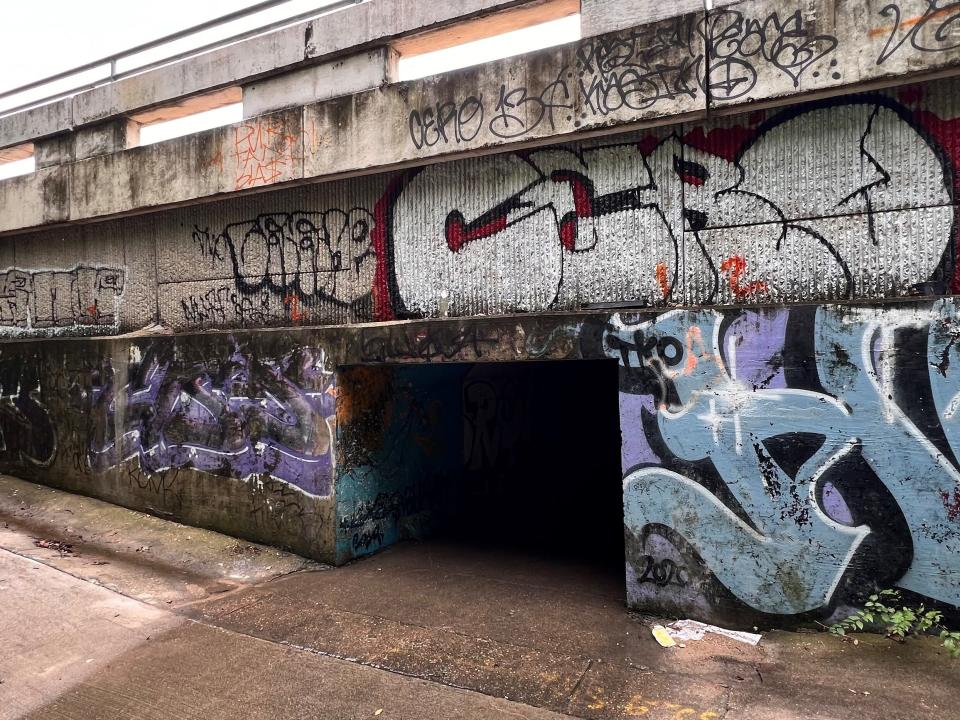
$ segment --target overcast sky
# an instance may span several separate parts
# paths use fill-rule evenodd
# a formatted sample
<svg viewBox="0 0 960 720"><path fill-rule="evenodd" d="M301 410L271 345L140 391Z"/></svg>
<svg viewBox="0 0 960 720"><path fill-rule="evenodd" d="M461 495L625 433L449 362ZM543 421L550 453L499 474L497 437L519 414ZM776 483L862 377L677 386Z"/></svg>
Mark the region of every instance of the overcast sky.
<svg viewBox="0 0 960 720"><path fill-rule="evenodd" d="M257 3L262 0L67 0L11 0L4 4L4 30L0 38L0 92L91 62ZM153 52L136 56L117 67L121 71L137 65L278 20L332 4L335 0L290 0L282 5L219 28L198 33L175 43L165 45ZM457 54L479 62L505 54L503 47L513 43L521 52L576 38L579 31L579 18L568 18L526 36L518 46L519 37L504 38L499 42L486 41ZM413 74L426 74L431 66L435 72L444 69L436 64L439 58L424 58L424 71L410 69ZM96 77L72 78L66 82L72 87L84 81L98 79L106 73L106 67L93 71ZM17 102L35 99L29 96ZM461 58L454 64L464 64Z"/></svg>
<svg viewBox="0 0 960 720"><path fill-rule="evenodd" d="M242 8L257 4L259 0L9 0L3 3L4 21L0 44L0 91L8 89L93 61ZM334 0L293 0L286 4L220 30L197 35L175 47L165 46L161 53L166 55L190 45L194 46L310 9L330 4Z"/></svg>

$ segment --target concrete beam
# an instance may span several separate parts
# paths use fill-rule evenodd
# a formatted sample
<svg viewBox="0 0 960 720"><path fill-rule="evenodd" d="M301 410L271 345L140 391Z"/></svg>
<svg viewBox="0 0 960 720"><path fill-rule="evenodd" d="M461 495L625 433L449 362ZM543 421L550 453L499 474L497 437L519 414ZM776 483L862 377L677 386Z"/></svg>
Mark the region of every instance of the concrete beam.
<svg viewBox="0 0 960 720"><path fill-rule="evenodd" d="M454 2L423 2L419 0L370 0L362 4L162 67L97 87L72 97L0 119L0 148L71 130L75 127L165 104L193 95L258 79L357 48L361 48L396 37L521 4L529 0L458 0Z"/></svg>
<svg viewBox="0 0 960 720"><path fill-rule="evenodd" d="M661 0L581 0L581 19L582 37L590 37L607 33L623 28L657 21L680 15L704 11L704 0L672 0L668 2Z"/></svg>
<svg viewBox="0 0 960 720"><path fill-rule="evenodd" d="M311 66L278 76L274 76L244 87L242 96L244 117L255 117L275 110L314 103L379 87L396 81L397 53L390 48L382 47L374 50L326 63Z"/></svg>
<svg viewBox="0 0 960 720"><path fill-rule="evenodd" d="M164 143L88 159L0 183L0 233L57 222L80 221L205 200L224 193L369 172L643 126L662 125L704 117L708 111L742 111L745 105L776 105L955 73L960 66L960 49L938 39L945 25L960 14L933 13L922 0L904 0L895 12L883 4L886 0L759 0L712 11L707 19L695 13L534 53L424 79L382 87L289 110Z"/></svg>
<svg viewBox="0 0 960 720"><path fill-rule="evenodd" d="M442 28L402 37L392 43L401 56L415 55L427 52L439 50L499 35L533 25L569 16L580 12L581 0L536 0L520 6ZM635 25L640 23L629 23Z"/></svg>

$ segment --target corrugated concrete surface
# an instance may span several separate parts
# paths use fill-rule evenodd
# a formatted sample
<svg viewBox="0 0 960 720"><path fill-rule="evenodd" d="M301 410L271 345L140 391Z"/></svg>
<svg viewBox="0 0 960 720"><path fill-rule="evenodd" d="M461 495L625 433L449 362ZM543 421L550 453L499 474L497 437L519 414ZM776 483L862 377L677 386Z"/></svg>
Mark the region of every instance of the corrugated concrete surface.
<svg viewBox="0 0 960 720"><path fill-rule="evenodd" d="M877 94L856 95L774 111L764 111L519 153L508 153L256 195L143 216L0 239L0 267L6 266L0 332L10 336L118 333L158 322L175 330L330 324L408 317L466 316L578 309L601 303L659 306L875 299L957 291L955 205L958 153L956 81L941 81ZM279 125L251 125L215 162L235 172L238 185L256 184L264 174L293 174L300 160ZM109 178L89 177L84 194L90 203L108 203L122 189Z"/></svg>

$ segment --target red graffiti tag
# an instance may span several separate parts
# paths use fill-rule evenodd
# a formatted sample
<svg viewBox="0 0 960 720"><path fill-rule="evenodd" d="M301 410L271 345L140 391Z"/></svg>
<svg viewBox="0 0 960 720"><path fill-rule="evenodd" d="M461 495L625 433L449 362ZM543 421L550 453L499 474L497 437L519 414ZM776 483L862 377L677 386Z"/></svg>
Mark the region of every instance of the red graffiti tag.
<svg viewBox="0 0 960 720"><path fill-rule="evenodd" d="M668 281L667 266L666 264L661 262L656 264L655 269L655 275L665 300L670 296L670 285Z"/></svg>
<svg viewBox="0 0 960 720"><path fill-rule="evenodd" d="M740 280L747 267L747 263L744 257L740 256L732 256L723 261L720 266L721 272L728 274L728 285L730 289L737 298L744 298L756 293L766 291L768 287L767 283L760 281L751 282L741 286Z"/></svg>
<svg viewBox="0 0 960 720"><path fill-rule="evenodd" d="M294 295L287 295L284 299L284 305L289 308L290 313L290 317L293 322L298 322L302 320L307 316L307 312L301 312L299 308L299 298Z"/></svg>

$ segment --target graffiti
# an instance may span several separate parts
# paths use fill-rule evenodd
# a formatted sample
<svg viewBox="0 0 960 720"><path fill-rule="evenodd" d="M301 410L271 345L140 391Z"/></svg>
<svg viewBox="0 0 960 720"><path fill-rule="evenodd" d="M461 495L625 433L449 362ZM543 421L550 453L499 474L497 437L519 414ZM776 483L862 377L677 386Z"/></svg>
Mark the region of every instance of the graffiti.
<svg viewBox="0 0 960 720"><path fill-rule="evenodd" d="M217 361L182 363L150 353L125 369L130 381L117 388L117 373L108 363L94 374L91 405L92 419L88 444L88 464L93 471L102 471L129 461L137 461L139 471L150 476L182 467L244 480L254 476L268 476L316 495L328 495L332 484L335 392L332 369L327 369L324 352L302 347L275 361L249 356L238 347L230 357Z"/></svg>
<svg viewBox="0 0 960 720"><path fill-rule="evenodd" d="M323 515L312 514L304 506L304 497L298 488L278 479L267 477L258 482L254 488L253 501L250 517L255 525L273 532L286 532L301 533L305 531L307 515L311 515L316 528L323 526Z"/></svg>
<svg viewBox="0 0 960 720"><path fill-rule="evenodd" d="M696 98L699 91L720 102L746 97L755 88L761 71L766 68L786 76L794 87L799 87L801 77L808 73L815 78L828 71L834 81L840 78L837 60L825 61L839 45L836 36L815 33L798 10L783 19L776 11L763 18L748 17L736 9L714 11L702 18L688 15L618 33L583 40L576 48L572 62L564 65L541 88L503 82L492 95L468 94L461 98L448 98L413 109L408 116L409 135L416 150L442 145L470 143L484 131L498 139L517 139L534 133L543 126L553 133L561 124L579 126L585 118L602 118L624 110L639 112L678 98Z"/></svg>
<svg viewBox="0 0 960 720"><path fill-rule="evenodd" d="M652 583L662 587L674 584L680 587L686 587L689 581L686 576L686 568L667 558L659 560L650 555L642 555L638 564L642 564L642 569L637 579L637 583Z"/></svg>
<svg viewBox="0 0 960 720"><path fill-rule="evenodd" d="M371 244L372 214L360 207L347 210L332 209L320 212L271 213L228 225L221 233L214 235L206 228L195 227L192 236L199 254L210 262L212 267L227 265L234 277L234 289L223 286L181 300L184 320L191 325L224 323L228 319L241 324L255 324L274 315L293 322L308 320L323 307L344 308L360 313L369 300L375 266L375 255Z"/></svg>
<svg viewBox="0 0 960 720"><path fill-rule="evenodd" d="M530 398L521 391L524 384L520 378L515 379L501 372L494 366L475 367L466 377L463 386L464 445L464 469L479 475L488 487L502 474L515 468L520 462L522 455L521 449L532 445L531 430L525 421L528 416Z"/></svg>
<svg viewBox="0 0 960 720"><path fill-rule="evenodd" d="M884 46L877 58L876 64L881 65L908 43L913 50L924 53L945 51L960 47L958 32L960 28L960 2L948 0L923 0L918 4L925 5L923 12L914 17L904 18L900 3L896 2L889 3L879 11L879 15L892 21L892 26L876 28L870 31L870 37L887 36Z"/></svg>
<svg viewBox="0 0 960 720"><path fill-rule="evenodd" d="M592 38L581 43L576 50L577 91L586 111L584 115L605 116L625 108L636 111L647 109L662 100L670 100L680 96L696 97L697 70L703 59L694 46L694 28L692 18L675 18L669 23L636 28L623 33Z"/></svg>
<svg viewBox="0 0 960 720"><path fill-rule="evenodd" d="M756 85L758 74L756 63L761 59L771 67L789 77L794 87L799 87L801 76L835 50L838 44L837 38L829 35L813 33L810 25L805 23L798 9L783 21L775 11L763 19L748 18L736 10L723 10L711 13L701 22L700 33L706 45L710 65L705 78L701 80L701 85L716 100L730 100L746 96ZM833 79L840 79L840 74L835 69L838 63L834 60L830 64ZM812 77L818 77L819 73L815 70Z"/></svg>
<svg viewBox="0 0 960 720"><path fill-rule="evenodd" d="M722 314L711 310L669 312L650 320L613 315L602 338L606 354L621 365L621 423L625 434L623 483L626 527L642 541L651 528L662 528L700 558L724 587L747 606L766 613L796 614L828 607L849 572L873 571L872 583L895 582L901 587L952 605L960 605L960 526L951 502L960 488L960 432L954 419L960 396L959 356L960 312L953 301L943 300L931 306L885 309L829 306ZM903 517L903 538L891 537L892 517ZM909 565L898 570L883 559L892 556L909 558ZM645 566L636 565L637 576L649 575ZM897 542L913 548L904 554Z"/></svg>
<svg viewBox="0 0 960 720"><path fill-rule="evenodd" d="M811 267L818 269L805 281L816 298L839 299L922 292L927 283L946 285L953 252L952 168L944 153L907 109L883 95L823 102L785 111L753 127L705 134L703 130L640 138L635 142L529 151L432 166L410 173L386 195L377 219L383 235L378 248L378 318L528 312L593 303L630 301L638 305L793 300L798 277ZM896 261L905 240L902 225L909 208L923 208L926 246L906 268ZM871 270L879 257L891 271L879 276ZM830 133L809 133L809 127L830 127ZM802 203L800 198L816 198L816 209Z"/></svg>
<svg viewBox="0 0 960 720"><path fill-rule="evenodd" d="M363 362L384 362L399 360L420 360L481 359L499 342L495 335L488 335L476 327L466 328L453 324L418 328L406 332L396 329L379 334L369 333L364 335L360 350L360 357Z"/></svg>
<svg viewBox="0 0 960 720"><path fill-rule="evenodd" d="M241 326L252 326L268 324L277 313L274 309L275 302L271 303L271 294L267 291L246 295L241 294L235 287L221 285L197 294L188 295L180 301L183 322L192 327L209 326L217 327L228 324Z"/></svg>
<svg viewBox="0 0 960 720"><path fill-rule="evenodd" d="M235 189L239 190L268 184L291 176L296 164L303 159L297 154L301 135L290 132L279 118L263 118L255 121L244 123L234 128L233 151L232 155L236 162L235 168Z"/></svg>
<svg viewBox="0 0 960 720"><path fill-rule="evenodd" d="M69 270L47 270L39 271L10 268L0 276L0 335L41 335L70 333L111 332L119 328L119 306L124 287L124 272L118 269L89 266L78 266Z"/></svg>
<svg viewBox="0 0 960 720"><path fill-rule="evenodd" d="M56 429L47 409L42 401L41 390L41 372L38 358L13 356L0 359L0 462L17 465L47 466L56 458L58 446Z"/></svg>
<svg viewBox="0 0 960 720"><path fill-rule="evenodd" d="M482 128L485 110L481 99L471 95L458 103L450 102L441 102L432 107L412 111L408 121L411 137L416 148L432 147L439 143L447 143L452 141L458 143L469 142L476 138Z"/></svg>
<svg viewBox="0 0 960 720"><path fill-rule="evenodd" d="M135 487L139 490L151 494L160 498L162 507L171 507L177 510L182 509L183 497L183 489L179 479L179 468L157 472L145 471L135 463L129 463L126 468L125 475L128 486Z"/></svg>
<svg viewBox="0 0 960 720"><path fill-rule="evenodd" d="M445 366L352 366L341 370L339 382L342 400L339 406L336 511L337 518L336 547L338 562L372 552L406 538L419 538L431 526L436 508L444 505L446 496L455 489L452 470L459 462L460 431L458 390L465 366L453 363Z"/></svg>
<svg viewBox="0 0 960 720"><path fill-rule="evenodd" d="M384 538L383 530L378 526L372 529L359 532L353 534L351 543L353 551L361 551L368 552L371 547L378 547L383 544Z"/></svg>
<svg viewBox="0 0 960 720"><path fill-rule="evenodd" d="M359 500L352 511L340 517L339 524L340 529L354 529L362 527L369 523L376 523L387 520L397 523L405 516L413 514L422 508L424 501L419 486L402 488L395 492L379 492L371 503Z"/></svg>

